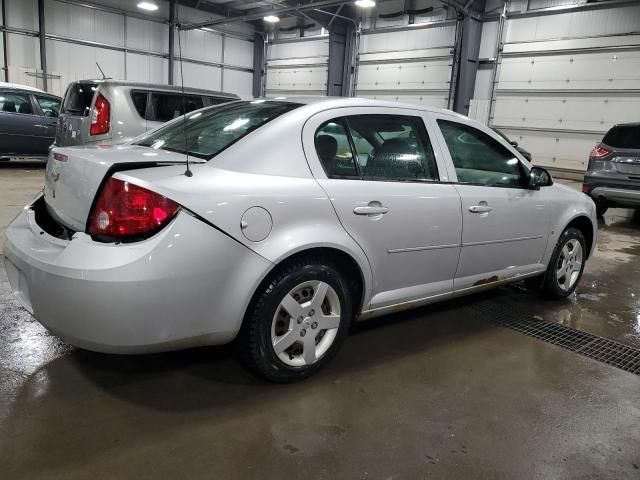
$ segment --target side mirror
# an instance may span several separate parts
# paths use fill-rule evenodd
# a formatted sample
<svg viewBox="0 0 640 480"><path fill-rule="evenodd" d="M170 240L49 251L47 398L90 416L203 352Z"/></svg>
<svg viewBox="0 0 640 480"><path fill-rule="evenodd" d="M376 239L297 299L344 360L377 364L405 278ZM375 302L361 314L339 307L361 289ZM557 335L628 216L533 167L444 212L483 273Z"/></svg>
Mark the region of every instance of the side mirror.
<svg viewBox="0 0 640 480"><path fill-rule="evenodd" d="M518 142L516 141L510 141L509 143L515 148L519 147L518 146Z"/></svg>
<svg viewBox="0 0 640 480"><path fill-rule="evenodd" d="M549 186L553 184L553 180L550 173L545 169L541 167L537 167L533 166L530 172L529 184L529 188L537 190L541 187Z"/></svg>

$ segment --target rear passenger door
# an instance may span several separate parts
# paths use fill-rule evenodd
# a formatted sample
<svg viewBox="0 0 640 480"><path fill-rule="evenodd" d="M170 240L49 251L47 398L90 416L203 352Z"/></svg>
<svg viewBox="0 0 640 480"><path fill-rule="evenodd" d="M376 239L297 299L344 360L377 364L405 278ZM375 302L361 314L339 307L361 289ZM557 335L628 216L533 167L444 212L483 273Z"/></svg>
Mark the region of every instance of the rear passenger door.
<svg viewBox="0 0 640 480"><path fill-rule="evenodd" d="M329 196L344 228L360 244L372 267L374 284L369 308L378 308L451 292L460 249L461 227L460 198L453 186L446 183L448 175L437 148L433 144L421 112L412 110L369 108L348 108L319 113L307 122L303 134L304 149L315 177Z"/></svg>
<svg viewBox="0 0 640 480"><path fill-rule="evenodd" d="M39 116L30 93L15 91L0 91L0 153L7 155L46 155L48 148L46 130L43 117Z"/></svg>
<svg viewBox="0 0 640 480"><path fill-rule="evenodd" d="M463 225L462 246L455 282L456 290L488 284L530 273L545 270L542 261L549 233L550 207L543 191L528 189L530 167L523 162L493 133L457 116L437 114L435 118L438 128L437 134L444 151L454 168L457 181L455 187L461 196Z"/></svg>

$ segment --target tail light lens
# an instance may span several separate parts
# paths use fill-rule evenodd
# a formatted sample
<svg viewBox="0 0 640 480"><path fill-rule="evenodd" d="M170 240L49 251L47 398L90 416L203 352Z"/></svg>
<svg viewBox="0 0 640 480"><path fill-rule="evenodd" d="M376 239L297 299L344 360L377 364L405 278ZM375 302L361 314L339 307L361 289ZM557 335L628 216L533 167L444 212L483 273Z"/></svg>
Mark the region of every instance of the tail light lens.
<svg viewBox="0 0 640 480"><path fill-rule="evenodd" d="M90 216L87 231L91 235L120 238L148 236L166 225L175 215L180 207L177 203L161 195L131 183L116 179L111 177L106 183Z"/></svg>
<svg viewBox="0 0 640 480"><path fill-rule="evenodd" d="M612 153L611 151L603 147L599 146L595 146L590 153L589 159L591 160L595 159L600 160Z"/></svg>
<svg viewBox="0 0 640 480"><path fill-rule="evenodd" d="M102 94L98 94L91 116L90 135L99 135L108 133L110 129L110 105L107 99Z"/></svg>
<svg viewBox="0 0 640 480"><path fill-rule="evenodd" d="M583 182L582 188L582 192L588 194L591 192L592 188L593 187L589 184L584 184Z"/></svg>

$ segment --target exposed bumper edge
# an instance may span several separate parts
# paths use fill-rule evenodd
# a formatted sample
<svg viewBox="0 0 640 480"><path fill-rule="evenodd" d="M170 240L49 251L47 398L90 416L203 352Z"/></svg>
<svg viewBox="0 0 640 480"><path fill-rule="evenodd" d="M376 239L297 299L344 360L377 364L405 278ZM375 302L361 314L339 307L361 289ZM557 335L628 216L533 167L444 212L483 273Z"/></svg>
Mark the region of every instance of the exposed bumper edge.
<svg viewBox="0 0 640 480"><path fill-rule="evenodd" d="M598 198L602 197L609 201L610 201L622 206L640 206L640 190L608 187L602 186L597 186L592 189L591 194L592 198Z"/></svg>
<svg viewBox="0 0 640 480"><path fill-rule="evenodd" d="M169 226L153 237L139 243L118 245L95 242L87 235L78 232L70 241L59 240L42 233L34 223L29 210L25 209L6 229L5 258L10 284L19 301L48 329L69 343L86 349L110 353L141 353L171 350L201 345L226 343L234 338L240 327L246 306L259 282L271 267L270 262L185 212L179 213Z"/></svg>

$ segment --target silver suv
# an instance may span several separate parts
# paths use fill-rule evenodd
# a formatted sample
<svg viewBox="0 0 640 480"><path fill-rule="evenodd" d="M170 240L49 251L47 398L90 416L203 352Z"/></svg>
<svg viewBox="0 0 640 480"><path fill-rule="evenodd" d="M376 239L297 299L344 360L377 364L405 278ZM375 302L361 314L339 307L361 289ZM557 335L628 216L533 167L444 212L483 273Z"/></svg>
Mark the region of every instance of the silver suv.
<svg viewBox="0 0 640 480"><path fill-rule="evenodd" d="M67 87L57 125L55 140L55 146L69 146L89 144L108 144L123 143L180 115L205 107L238 99L238 95L200 89L186 88L184 98L181 93L181 88L177 86L106 80L85 80L73 82Z"/></svg>
<svg viewBox="0 0 640 480"><path fill-rule="evenodd" d="M598 215L603 215L610 206L619 207L640 208L640 123L618 124L610 129L599 144L594 147L590 154L588 169L584 177L583 192L589 195L595 202Z"/></svg>

